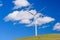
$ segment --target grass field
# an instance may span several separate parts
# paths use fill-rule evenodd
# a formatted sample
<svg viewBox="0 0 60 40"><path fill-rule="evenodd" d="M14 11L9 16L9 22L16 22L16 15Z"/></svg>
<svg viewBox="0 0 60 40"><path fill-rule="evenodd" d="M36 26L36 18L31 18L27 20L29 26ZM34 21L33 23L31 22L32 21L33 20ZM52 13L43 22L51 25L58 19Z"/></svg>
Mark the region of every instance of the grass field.
<svg viewBox="0 0 60 40"><path fill-rule="evenodd" d="M29 37L17 39L18 40L60 40L60 34L45 34L47 35L35 36Z"/></svg>

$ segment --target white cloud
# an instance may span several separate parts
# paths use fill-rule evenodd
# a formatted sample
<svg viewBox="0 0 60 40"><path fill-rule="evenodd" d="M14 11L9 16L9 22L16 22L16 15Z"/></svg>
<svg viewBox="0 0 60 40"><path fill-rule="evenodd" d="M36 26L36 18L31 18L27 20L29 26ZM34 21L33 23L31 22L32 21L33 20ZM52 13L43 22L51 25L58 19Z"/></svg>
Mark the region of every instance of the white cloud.
<svg viewBox="0 0 60 40"><path fill-rule="evenodd" d="M11 21L9 20L14 21L21 21L20 24L22 22L23 24L25 20L26 22L24 23L30 23L30 19L34 18L33 17L33 15L27 11L26 10L22 10L20 11L14 11L14 12L9 14L9 15L4 18L5 21Z"/></svg>
<svg viewBox="0 0 60 40"><path fill-rule="evenodd" d="M9 14L9 15L4 18L5 21L19 21L19 23L29 24L31 26L35 24L35 23L39 25L45 24L51 22L55 20L55 19L47 16L43 16L43 14L42 13L38 13L36 12L38 11L34 10L25 11L27 10L23 10L19 11L14 11L14 12ZM30 20L32 19L35 18L35 20L34 21Z"/></svg>
<svg viewBox="0 0 60 40"><path fill-rule="evenodd" d="M53 19L55 18L52 18L47 16L45 17L39 18L38 17L37 22L43 24L48 23L55 20Z"/></svg>
<svg viewBox="0 0 60 40"><path fill-rule="evenodd" d="M22 23L23 25L23 23L26 24L30 24L31 22L32 21L28 19L24 19L22 20L18 23Z"/></svg>
<svg viewBox="0 0 60 40"><path fill-rule="evenodd" d="M15 0L14 2L13 0L14 6L15 4L14 9L15 9L28 6L31 4L26 0Z"/></svg>
<svg viewBox="0 0 60 40"><path fill-rule="evenodd" d="M60 31L60 23L56 23L54 26L53 30L55 30Z"/></svg>
<svg viewBox="0 0 60 40"><path fill-rule="evenodd" d="M6 21L13 20L13 21L16 20L26 19L30 19L33 18L33 15L28 12L29 11L22 10L20 11L14 11L14 12L9 14L9 15L5 17Z"/></svg>
<svg viewBox="0 0 60 40"><path fill-rule="evenodd" d="M55 19L51 17L46 16L44 17L40 17L38 18L30 24L28 25L31 26L35 24L40 25L44 24L49 23L55 20Z"/></svg>

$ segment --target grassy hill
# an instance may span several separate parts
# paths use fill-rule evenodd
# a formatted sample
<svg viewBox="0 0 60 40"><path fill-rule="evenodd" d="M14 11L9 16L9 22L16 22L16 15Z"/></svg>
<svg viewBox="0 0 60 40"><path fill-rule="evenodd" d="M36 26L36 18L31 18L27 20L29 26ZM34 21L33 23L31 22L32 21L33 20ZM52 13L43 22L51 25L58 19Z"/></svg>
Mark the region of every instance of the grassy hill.
<svg viewBox="0 0 60 40"><path fill-rule="evenodd" d="M47 35L36 36L38 37L34 36L25 38L16 39L19 40L60 40L60 34L45 34Z"/></svg>

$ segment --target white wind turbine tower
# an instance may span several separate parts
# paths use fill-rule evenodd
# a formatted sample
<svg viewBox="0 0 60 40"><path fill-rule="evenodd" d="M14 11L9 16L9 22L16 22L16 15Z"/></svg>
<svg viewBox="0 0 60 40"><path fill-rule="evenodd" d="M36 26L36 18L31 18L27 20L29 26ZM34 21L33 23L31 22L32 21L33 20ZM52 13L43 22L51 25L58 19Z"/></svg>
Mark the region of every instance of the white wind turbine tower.
<svg viewBox="0 0 60 40"><path fill-rule="evenodd" d="M36 21L37 17L35 17L35 14L33 20L35 23L34 22L35 30L35 36L37 36L37 26ZM31 14L33 15L32 12ZM29 11L29 13L30 13L30 12ZM32 23L33 23L33 22L32 21Z"/></svg>
<svg viewBox="0 0 60 40"><path fill-rule="evenodd" d="M37 32L38 28L37 30L37 26L36 22L35 23L35 36L39 35L38 34ZM35 22L37 18L38 17L34 17L34 20Z"/></svg>

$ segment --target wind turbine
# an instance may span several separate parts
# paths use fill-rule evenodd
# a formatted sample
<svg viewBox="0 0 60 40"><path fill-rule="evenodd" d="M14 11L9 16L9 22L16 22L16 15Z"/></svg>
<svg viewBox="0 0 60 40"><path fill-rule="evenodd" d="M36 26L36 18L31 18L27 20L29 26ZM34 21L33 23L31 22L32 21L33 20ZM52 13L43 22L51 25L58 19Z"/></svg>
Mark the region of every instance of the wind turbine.
<svg viewBox="0 0 60 40"><path fill-rule="evenodd" d="M34 26L35 26L35 36L37 36L38 34L37 30L38 30L37 23L36 23L36 20L40 15L37 15L37 13L34 14L34 13L29 12L29 11L32 8L33 4L31 5L25 10L32 14L34 17L33 19L35 21ZM46 7L44 7L42 9L40 9L40 12L43 11ZM36 15L37 15L37 16ZM33 22L32 23L33 23Z"/></svg>
<svg viewBox="0 0 60 40"><path fill-rule="evenodd" d="M30 12L28 13L30 13L34 16L33 21L34 19L35 24L34 22L35 30L35 36L39 35L38 34L38 30L37 23L36 19L38 19L40 15L36 14L38 13L34 14ZM44 10L46 8L42 8L40 11ZM32 23L33 23L33 22L32 21Z"/></svg>
<svg viewBox="0 0 60 40"><path fill-rule="evenodd" d="M38 34L38 28L36 22L35 23L35 36L39 35ZM37 21L35 20L39 17L34 17L34 21ZM44 10L46 8L42 8L40 11Z"/></svg>

